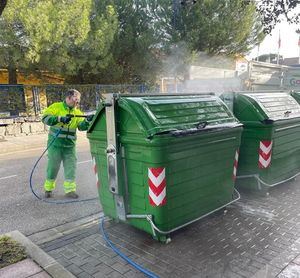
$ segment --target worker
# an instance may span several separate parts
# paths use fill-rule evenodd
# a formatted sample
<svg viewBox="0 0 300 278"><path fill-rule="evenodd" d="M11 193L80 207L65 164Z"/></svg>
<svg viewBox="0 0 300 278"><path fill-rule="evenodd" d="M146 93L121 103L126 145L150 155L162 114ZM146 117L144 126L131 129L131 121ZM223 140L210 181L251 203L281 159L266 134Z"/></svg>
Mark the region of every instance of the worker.
<svg viewBox="0 0 300 278"><path fill-rule="evenodd" d="M48 152L48 159L46 180L44 184L45 198L50 198L56 186L56 179L60 166L61 162L63 162L64 172L64 191L66 197L74 199L78 198L76 191L76 185L75 181L77 160L75 148L76 142L76 129L83 131L87 130L94 115L90 115L85 117L77 117L83 114L78 107L80 101L81 93L73 88L67 91L65 100L62 102L55 102L43 111L42 122L47 125L50 126L48 138L48 146L50 145Z"/></svg>

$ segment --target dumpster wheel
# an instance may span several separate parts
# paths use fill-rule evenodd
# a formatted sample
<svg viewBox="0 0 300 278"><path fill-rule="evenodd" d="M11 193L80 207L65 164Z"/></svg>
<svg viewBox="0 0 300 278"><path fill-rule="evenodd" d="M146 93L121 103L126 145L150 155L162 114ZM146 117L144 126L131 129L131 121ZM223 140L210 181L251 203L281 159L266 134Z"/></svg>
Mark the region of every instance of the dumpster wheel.
<svg viewBox="0 0 300 278"><path fill-rule="evenodd" d="M228 212L228 210L226 206L223 210L223 214L226 215Z"/></svg>
<svg viewBox="0 0 300 278"><path fill-rule="evenodd" d="M172 239L171 240L171 235L169 234L164 235L158 234L156 233L155 237L154 235L152 235L153 239L158 241L164 244L168 244L171 243Z"/></svg>

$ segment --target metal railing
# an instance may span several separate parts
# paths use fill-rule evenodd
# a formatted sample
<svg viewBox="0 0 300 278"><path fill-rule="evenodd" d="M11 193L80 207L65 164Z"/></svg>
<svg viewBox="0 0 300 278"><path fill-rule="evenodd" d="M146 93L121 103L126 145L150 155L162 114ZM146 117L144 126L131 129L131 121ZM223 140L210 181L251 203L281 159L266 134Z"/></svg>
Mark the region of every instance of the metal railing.
<svg viewBox="0 0 300 278"><path fill-rule="evenodd" d="M96 109L100 101L102 94L113 93L140 94L144 93L155 92L155 88L150 88L143 84L137 85L103 85L99 84L81 85L73 85L0 85L0 118L7 118L23 116L25 117L32 116L39 116L45 108L55 102L62 101L65 97L66 90L73 88L81 92L81 98L80 109L83 111L90 111Z"/></svg>

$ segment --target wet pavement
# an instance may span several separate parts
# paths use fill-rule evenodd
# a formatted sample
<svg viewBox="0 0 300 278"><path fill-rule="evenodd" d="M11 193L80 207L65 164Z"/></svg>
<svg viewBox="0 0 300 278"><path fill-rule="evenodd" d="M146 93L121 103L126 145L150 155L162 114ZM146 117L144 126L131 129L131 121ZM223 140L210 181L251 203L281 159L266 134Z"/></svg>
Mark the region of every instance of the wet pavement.
<svg viewBox="0 0 300 278"><path fill-rule="evenodd" d="M132 260L151 271L160 277L255 277L300 277L300 182L294 181L276 187L270 190L268 195L259 195L241 191L241 199L229 207L226 214L218 212L178 231L171 235L172 241L168 244L162 244L152 239L150 235L125 224L118 223L108 220L104 223L107 234L113 243ZM137 271L112 251L106 244L99 230L98 220L88 225L83 225L77 229L61 236L48 241L44 239L40 247L64 266L77 277L144 277L144 275ZM39 242L38 235L33 235L31 240Z"/></svg>

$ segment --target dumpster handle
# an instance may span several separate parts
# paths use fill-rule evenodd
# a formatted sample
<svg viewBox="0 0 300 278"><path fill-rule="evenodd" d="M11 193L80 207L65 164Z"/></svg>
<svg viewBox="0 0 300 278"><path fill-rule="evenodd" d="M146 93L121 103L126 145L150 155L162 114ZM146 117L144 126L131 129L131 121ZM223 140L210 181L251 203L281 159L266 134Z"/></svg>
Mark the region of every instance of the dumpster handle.
<svg viewBox="0 0 300 278"><path fill-rule="evenodd" d="M235 177L238 179L249 178L254 178L260 183L268 187L273 187L277 185L281 184L295 178L300 175L300 172L298 172L298 173L289 178L286 179L273 184L269 184L265 182L259 178L259 175L249 175L239 176Z"/></svg>
<svg viewBox="0 0 300 278"><path fill-rule="evenodd" d="M201 121L203 122L199 122L196 124L196 128L199 129L204 129L208 124L208 122L206 121Z"/></svg>
<svg viewBox="0 0 300 278"><path fill-rule="evenodd" d="M208 213L205 214L200 217L199 217L184 224L172 229L167 231L163 231L158 228L154 223L152 219L153 218L152 215L128 215L125 217L130 218L138 218L142 219L143 218L147 220L150 224L153 232L153 236L156 236L155 231L159 232L161 234L169 234L188 225L193 223L215 212L237 201L241 198L240 194L234 187L234 190L237 195L237 197L233 200L224 205L221 206Z"/></svg>

